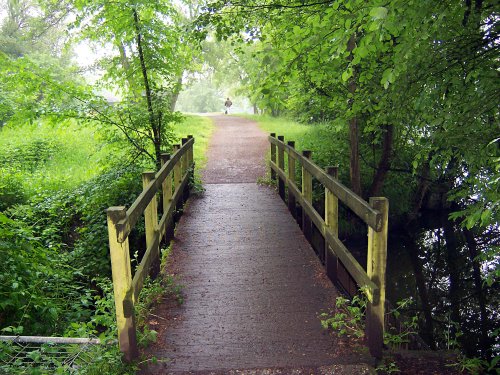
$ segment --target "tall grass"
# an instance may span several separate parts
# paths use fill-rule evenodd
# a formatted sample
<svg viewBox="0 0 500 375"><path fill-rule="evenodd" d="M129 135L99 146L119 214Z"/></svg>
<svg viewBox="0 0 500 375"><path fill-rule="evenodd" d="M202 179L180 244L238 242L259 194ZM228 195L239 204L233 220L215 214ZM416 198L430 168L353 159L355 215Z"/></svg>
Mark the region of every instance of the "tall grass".
<svg viewBox="0 0 500 375"><path fill-rule="evenodd" d="M102 170L100 161L106 159L108 155L104 142L94 128L90 126L80 126L76 121L64 121L55 126L42 121L31 124L27 124L23 126L4 126L0 132L0 159L2 163L0 171L5 178L16 176L24 191L27 196L32 196L43 191L55 191L72 188L98 175Z"/></svg>

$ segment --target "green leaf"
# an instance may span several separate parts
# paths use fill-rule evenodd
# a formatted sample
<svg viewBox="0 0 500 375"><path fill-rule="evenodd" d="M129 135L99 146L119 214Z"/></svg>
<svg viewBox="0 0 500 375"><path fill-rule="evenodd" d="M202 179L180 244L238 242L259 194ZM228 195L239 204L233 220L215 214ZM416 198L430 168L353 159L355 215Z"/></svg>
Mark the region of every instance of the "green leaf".
<svg viewBox="0 0 500 375"><path fill-rule="evenodd" d="M349 69L343 72L342 75L342 80L345 82L347 82L352 75L352 68L349 68Z"/></svg>
<svg viewBox="0 0 500 375"><path fill-rule="evenodd" d="M374 9L373 7L369 14L372 17L375 19L384 19L386 18L388 13L388 9L384 7L375 7Z"/></svg>

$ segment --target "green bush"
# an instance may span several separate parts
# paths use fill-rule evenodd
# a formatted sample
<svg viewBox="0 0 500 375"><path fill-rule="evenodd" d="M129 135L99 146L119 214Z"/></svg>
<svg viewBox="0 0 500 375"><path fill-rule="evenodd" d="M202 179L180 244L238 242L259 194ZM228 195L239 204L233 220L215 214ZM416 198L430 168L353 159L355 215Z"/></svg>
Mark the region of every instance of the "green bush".
<svg viewBox="0 0 500 375"><path fill-rule="evenodd" d="M22 183L22 179L20 175L7 170L7 169L0 168L1 179L0 180L0 211L4 211L9 208L17 204L23 204L26 200L26 195Z"/></svg>

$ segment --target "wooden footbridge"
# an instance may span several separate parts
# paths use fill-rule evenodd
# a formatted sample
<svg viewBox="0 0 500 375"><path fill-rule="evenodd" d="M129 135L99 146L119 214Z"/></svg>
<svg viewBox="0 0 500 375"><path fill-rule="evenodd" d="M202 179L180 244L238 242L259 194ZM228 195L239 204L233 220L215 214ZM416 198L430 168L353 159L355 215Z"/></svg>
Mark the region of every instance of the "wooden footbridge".
<svg viewBox="0 0 500 375"><path fill-rule="evenodd" d="M372 198L367 202L357 196L337 180L337 169L333 167L323 170L311 161L311 151L297 152L292 141L285 143L283 137L266 136L250 121L227 116L214 117L217 128L210 145L204 180L208 183L203 196L191 198L176 228L172 255L183 285L185 302L180 306L159 309L169 323L160 330L158 342L147 351L160 361L141 371L146 374L181 373L229 373L236 370L263 369L314 369L331 366L348 366L350 373L366 373L367 356L343 345L340 339L322 329L318 314L334 306L339 293L334 284L349 290L353 283L365 290L369 300L366 315L366 341L372 356L381 358L383 345L388 203L385 198ZM162 238L172 236L175 212L187 197L189 180L193 172L193 137L183 139L172 155L163 155L163 167L157 172L144 172L144 190L130 208L112 206L108 211L108 225L120 349L128 361L138 357L134 307L146 276L159 272L159 248ZM368 228L367 268L361 266L338 238L338 203L345 205L364 221ZM144 212L147 249L137 270L132 276L128 235ZM268 187L256 184L257 176L264 174L264 150L270 150L271 177L277 180L278 194ZM325 215L317 212L312 203L313 179L325 188ZM307 240L311 240L313 229L322 235L324 246L315 253ZM158 193L163 206L158 209Z"/></svg>

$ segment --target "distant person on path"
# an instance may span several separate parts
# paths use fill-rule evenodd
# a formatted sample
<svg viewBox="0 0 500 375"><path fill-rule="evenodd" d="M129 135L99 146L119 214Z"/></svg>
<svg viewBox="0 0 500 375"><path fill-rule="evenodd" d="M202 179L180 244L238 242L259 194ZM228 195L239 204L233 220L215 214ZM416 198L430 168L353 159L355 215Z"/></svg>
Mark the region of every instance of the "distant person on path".
<svg viewBox="0 0 500 375"><path fill-rule="evenodd" d="M225 114L228 114L229 109L232 105L231 99L227 98L224 104L225 106Z"/></svg>

